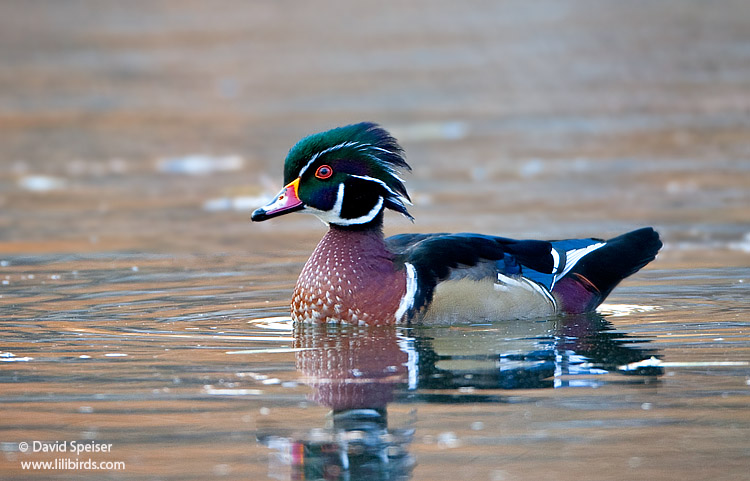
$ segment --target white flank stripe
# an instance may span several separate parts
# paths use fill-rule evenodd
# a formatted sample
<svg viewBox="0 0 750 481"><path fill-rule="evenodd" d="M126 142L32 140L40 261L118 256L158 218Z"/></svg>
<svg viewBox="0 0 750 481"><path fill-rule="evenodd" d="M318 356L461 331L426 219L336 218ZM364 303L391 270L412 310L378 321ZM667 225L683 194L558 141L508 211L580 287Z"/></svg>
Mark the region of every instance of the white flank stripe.
<svg viewBox="0 0 750 481"><path fill-rule="evenodd" d="M497 276L497 282L495 285L496 290L508 292L515 288L520 289L520 288L536 293L545 298L551 305L556 307L556 302L550 291L540 284L524 277L514 278L498 273Z"/></svg>
<svg viewBox="0 0 750 481"><path fill-rule="evenodd" d="M557 305L555 300L551 293L547 288L540 284L530 280L527 280L534 290L545 297L555 309L557 309Z"/></svg>
<svg viewBox="0 0 750 481"><path fill-rule="evenodd" d="M526 285L519 280L514 279L501 273L497 273L497 281L507 286L511 286L516 287L523 288L530 291L530 286Z"/></svg>
<svg viewBox="0 0 750 481"><path fill-rule="evenodd" d="M395 315L397 322L400 322L406 313L414 304L415 297L418 283L416 270L413 265L409 263L405 263L405 267L407 272L406 285L406 291L400 302L399 307L396 312Z"/></svg>

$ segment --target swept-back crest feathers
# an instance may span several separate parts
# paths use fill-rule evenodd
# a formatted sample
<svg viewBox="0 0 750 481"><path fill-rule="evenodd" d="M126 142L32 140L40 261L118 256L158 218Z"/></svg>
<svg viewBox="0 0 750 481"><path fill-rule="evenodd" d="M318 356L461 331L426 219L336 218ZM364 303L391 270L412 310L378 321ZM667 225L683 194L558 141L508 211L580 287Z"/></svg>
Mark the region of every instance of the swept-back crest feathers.
<svg viewBox="0 0 750 481"><path fill-rule="evenodd" d="M395 138L377 124L369 122L364 122L331 129L327 131L310 135L297 142L290 150L285 160L284 177L285 184L291 182L296 178L315 171L314 167L339 160L339 165L350 175L377 183L383 188L384 206L397 211L411 218L405 205L410 199L403 182L399 175L400 171L411 171L410 167L405 160L403 150Z"/></svg>

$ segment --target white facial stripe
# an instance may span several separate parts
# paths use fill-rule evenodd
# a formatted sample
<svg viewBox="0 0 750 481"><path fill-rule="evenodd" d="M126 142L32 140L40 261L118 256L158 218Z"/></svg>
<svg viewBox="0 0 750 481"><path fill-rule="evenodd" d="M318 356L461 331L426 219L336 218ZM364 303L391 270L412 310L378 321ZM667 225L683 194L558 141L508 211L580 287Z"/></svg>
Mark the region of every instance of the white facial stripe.
<svg viewBox="0 0 750 481"><path fill-rule="evenodd" d="M374 146L369 145L371 144L364 144L375 150L377 150L386 153L390 153L390 151L386 149L380 147Z"/></svg>
<svg viewBox="0 0 750 481"><path fill-rule="evenodd" d="M316 153L312 156L308 162L299 172L298 177L301 177L309 167L312 164L321 156L325 154L329 153L333 151L348 147L352 147L358 145L358 142L351 141L347 141L328 148Z"/></svg>
<svg viewBox="0 0 750 481"><path fill-rule="evenodd" d="M382 209L384 200L382 196L378 196L378 201L371 211L363 216L356 218L350 219L346 219L339 217L334 223L338 225L350 225L365 224L372 221L378 214Z"/></svg>
<svg viewBox="0 0 750 481"><path fill-rule="evenodd" d="M383 208L384 198L380 195L376 204L366 215L355 218L349 219L343 218L341 214L343 206L343 202L345 193L345 187L344 183L340 183L338 188L336 200L330 211L324 211L316 209L310 209L314 214L324 222L331 224L342 225L350 225L365 224L373 220Z"/></svg>
<svg viewBox="0 0 750 481"><path fill-rule="evenodd" d="M407 311L413 307L418 285L416 270L413 265L409 263L405 263L405 267L407 272L406 285L406 291L400 302L399 306L395 314L396 321L400 322Z"/></svg>
<svg viewBox="0 0 750 481"><path fill-rule="evenodd" d="M322 210L311 207L308 206L307 211L313 214L326 224L334 223L339 224L341 223L340 214L343 203L344 191L344 183L340 183L338 189L336 200L331 210Z"/></svg>
<svg viewBox="0 0 750 481"><path fill-rule="evenodd" d="M343 206L343 202L345 190L345 186L343 182L340 183L338 188L336 200L334 205L331 211L336 214L340 219Z"/></svg>
<svg viewBox="0 0 750 481"><path fill-rule="evenodd" d="M413 205L406 198L392 190L386 183L379 179L374 178L369 176L351 175L351 177L358 178L365 180L374 182L380 185L401 203L408 203L409 205Z"/></svg>
<svg viewBox="0 0 750 481"><path fill-rule="evenodd" d="M300 171L297 177L301 177L311 164L317 160L317 159L320 154L321 153L315 153L308 162Z"/></svg>
<svg viewBox="0 0 750 481"><path fill-rule="evenodd" d="M383 187L385 189L392 195L398 197L399 195L392 190L386 183L379 179L374 178L369 176L353 175L350 176L356 178L357 178L377 183Z"/></svg>

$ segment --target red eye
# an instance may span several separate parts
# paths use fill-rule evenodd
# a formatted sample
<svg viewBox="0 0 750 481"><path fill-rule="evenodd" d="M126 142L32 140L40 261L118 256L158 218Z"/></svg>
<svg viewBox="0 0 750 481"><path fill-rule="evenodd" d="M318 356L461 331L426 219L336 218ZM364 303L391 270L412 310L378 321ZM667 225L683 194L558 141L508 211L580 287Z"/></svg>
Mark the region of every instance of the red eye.
<svg viewBox="0 0 750 481"><path fill-rule="evenodd" d="M317 169L314 176L320 179L326 179L330 177L333 173L333 171L331 167L327 165L322 165Z"/></svg>

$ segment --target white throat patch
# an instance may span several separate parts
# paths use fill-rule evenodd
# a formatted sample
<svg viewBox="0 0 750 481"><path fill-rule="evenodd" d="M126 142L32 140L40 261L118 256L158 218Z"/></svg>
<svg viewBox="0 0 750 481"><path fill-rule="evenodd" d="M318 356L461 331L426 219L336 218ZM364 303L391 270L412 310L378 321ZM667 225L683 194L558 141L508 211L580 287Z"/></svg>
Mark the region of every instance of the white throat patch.
<svg viewBox="0 0 750 481"><path fill-rule="evenodd" d="M383 207L384 199L380 195L376 204L367 214L356 218L343 218L341 214L342 212L345 189L343 181L338 187L336 200L332 209L328 211L324 211L316 209L310 211L324 222L329 224L344 225L356 225L369 223L379 214Z"/></svg>

